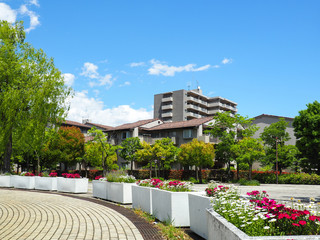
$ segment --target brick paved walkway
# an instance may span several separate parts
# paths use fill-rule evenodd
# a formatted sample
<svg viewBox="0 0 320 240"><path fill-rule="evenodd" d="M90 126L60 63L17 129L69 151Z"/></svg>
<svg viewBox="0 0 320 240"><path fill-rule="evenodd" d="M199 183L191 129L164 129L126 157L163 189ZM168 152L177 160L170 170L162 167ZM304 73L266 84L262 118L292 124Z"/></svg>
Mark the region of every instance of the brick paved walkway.
<svg viewBox="0 0 320 240"><path fill-rule="evenodd" d="M6 239L11 240L15 239L19 240L23 239L69 239L128 239L133 240L150 239L142 236L135 224L122 214L109 207L99 204L74 197L63 196L55 194L51 194L29 191L20 191L5 189L0 189L0 239L4 240ZM114 206L122 209L130 211L122 207Z"/></svg>

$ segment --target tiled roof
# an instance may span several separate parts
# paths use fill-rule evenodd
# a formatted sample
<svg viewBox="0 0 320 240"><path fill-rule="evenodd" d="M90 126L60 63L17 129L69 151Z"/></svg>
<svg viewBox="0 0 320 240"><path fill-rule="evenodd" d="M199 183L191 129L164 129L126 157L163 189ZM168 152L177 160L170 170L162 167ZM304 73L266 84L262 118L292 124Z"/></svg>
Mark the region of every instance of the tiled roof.
<svg viewBox="0 0 320 240"><path fill-rule="evenodd" d="M265 117L279 118L283 118L293 120L294 118L280 116L272 115L264 114L262 114L253 118L254 119Z"/></svg>
<svg viewBox="0 0 320 240"><path fill-rule="evenodd" d="M141 120L133 123L129 123L125 124L115 127L109 131L114 130L119 130L130 129L144 125L154 121L156 121L159 119L149 119L147 120Z"/></svg>
<svg viewBox="0 0 320 240"><path fill-rule="evenodd" d="M62 125L74 126L79 127L86 128L90 129L91 127L78 122L67 120L64 122L62 122Z"/></svg>
<svg viewBox="0 0 320 240"><path fill-rule="evenodd" d="M85 142L88 142L93 140L95 138L92 136L85 136Z"/></svg>
<svg viewBox="0 0 320 240"><path fill-rule="evenodd" d="M87 123L89 124L97 127L102 128L106 130L113 130L114 127L105 125L99 124L88 122Z"/></svg>
<svg viewBox="0 0 320 240"><path fill-rule="evenodd" d="M199 118L186 121L172 122L164 123L154 127L146 129L147 128L143 128L144 130L148 130L152 131L156 130L173 129L184 128L191 127L195 127L210 121L214 118L211 117L207 117L203 118Z"/></svg>

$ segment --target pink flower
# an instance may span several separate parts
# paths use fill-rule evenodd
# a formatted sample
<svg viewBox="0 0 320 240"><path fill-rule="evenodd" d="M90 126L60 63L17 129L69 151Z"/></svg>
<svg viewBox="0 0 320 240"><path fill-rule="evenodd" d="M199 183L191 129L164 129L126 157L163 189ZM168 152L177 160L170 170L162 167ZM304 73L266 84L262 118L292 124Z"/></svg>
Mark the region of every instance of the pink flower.
<svg viewBox="0 0 320 240"><path fill-rule="evenodd" d="M307 224L307 222L303 220L300 220L299 222L300 226L301 224L302 226Z"/></svg>

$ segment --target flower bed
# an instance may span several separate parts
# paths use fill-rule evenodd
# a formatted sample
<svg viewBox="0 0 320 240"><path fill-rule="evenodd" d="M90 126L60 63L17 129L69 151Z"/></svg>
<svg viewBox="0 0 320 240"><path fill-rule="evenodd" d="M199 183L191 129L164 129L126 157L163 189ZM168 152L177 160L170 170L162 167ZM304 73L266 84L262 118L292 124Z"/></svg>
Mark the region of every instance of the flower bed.
<svg viewBox="0 0 320 240"><path fill-rule="evenodd" d="M0 175L0 187L13 187L13 177L10 175Z"/></svg>
<svg viewBox="0 0 320 240"><path fill-rule="evenodd" d="M269 199L266 192L253 191L248 194L251 200L242 199L231 191L227 190L226 192L222 192L217 196L213 205L214 211L208 212L208 219L209 239L247 239L248 235L253 236L275 236L271 239L290 239L292 235L296 239L316 239L315 236L305 236L307 235L317 235L320 231L320 223L319 210L317 206L313 204L306 206L300 204L296 205L292 203L290 207L278 203L274 200ZM262 239L269 239L269 237L265 237ZM304 236L296 237L303 234ZM286 236L285 238L278 236ZM222 232L229 232L225 234Z"/></svg>
<svg viewBox="0 0 320 240"><path fill-rule="evenodd" d="M61 175L65 177L58 177L57 180L57 191L61 192L80 193L87 193L88 189L88 179L86 178L80 178L80 175L78 174L68 174L66 173Z"/></svg>

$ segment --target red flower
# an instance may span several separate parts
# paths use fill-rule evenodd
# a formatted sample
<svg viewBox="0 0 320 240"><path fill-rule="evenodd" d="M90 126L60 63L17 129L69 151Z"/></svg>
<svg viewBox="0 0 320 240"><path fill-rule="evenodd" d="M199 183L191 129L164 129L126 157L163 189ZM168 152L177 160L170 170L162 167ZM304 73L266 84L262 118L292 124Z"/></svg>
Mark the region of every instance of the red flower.
<svg viewBox="0 0 320 240"><path fill-rule="evenodd" d="M302 220L300 220L299 223L301 225L306 225L307 224L306 221Z"/></svg>
<svg viewBox="0 0 320 240"><path fill-rule="evenodd" d="M293 226L300 226L300 225L296 223L292 223Z"/></svg>

